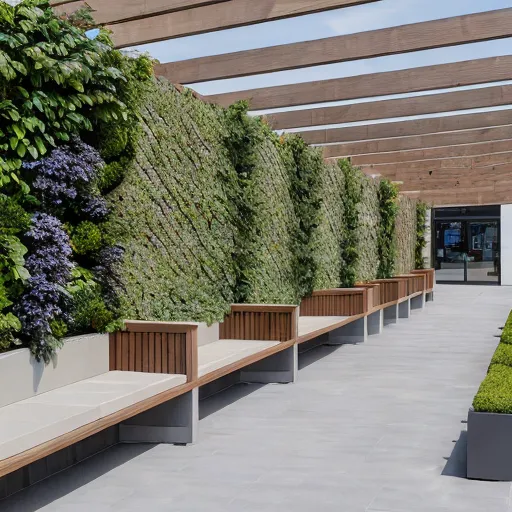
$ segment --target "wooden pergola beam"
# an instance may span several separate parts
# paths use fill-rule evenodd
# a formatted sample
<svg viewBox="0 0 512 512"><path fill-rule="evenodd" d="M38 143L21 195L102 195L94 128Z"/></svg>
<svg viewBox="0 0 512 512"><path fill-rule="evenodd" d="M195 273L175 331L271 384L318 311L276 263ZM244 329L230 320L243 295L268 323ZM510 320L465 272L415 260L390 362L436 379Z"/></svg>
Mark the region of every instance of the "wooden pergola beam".
<svg viewBox="0 0 512 512"><path fill-rule="evenodd" d="M338 124L365 121L431 114L478 108L501 106L512 104L512 85L504 85L468 90L427 95L414 97L376 101L328 107L290 111L267 115L266 118L270 125L276 130Z"/></svg>
<svg viewBox="0 0 512 512"><path fill-rule="evenodd" d="M230 0L216 4L177 12L173 12L125 22L106 25L112 32L113 42L120 48L175 38L271 21L374 2L378 0L241 0ZM145 0L150 6L152 2L162 0Z"/></svg>
<svg viewBox="0 0 512 512"><path fill-rule="evenodd" d="M339 128L331 128L299 132L306 143L318 145L345 142L352 142L391 138L399 138L432 134L443 132L452 132L490 127L494 127L512 124L512 110L502 110L470 114L461 114L441 117L403 121L397 121Z"/></svg>
<svg viewBox="0 0 512 512"><path fill-rule="evenodd" d="M484 189L478 188L449 191L426 190L420 191L404 191L403 194L413 198L421 200L432 206L465 206L480 205L505 204L512 203L512 187L508 187L504 190L499 190L499 187L492 186Z"/></svg>
<svg viewBox="0 0 512 512"><path fill-rule="evenodd" d="M512 8L503 9L419 23L310 41L204 57L163 64L156 67L156 73L165 77L171 81L184 84L254 75L260 74L390 55L503 38L512 36Z"/></svg>
<svg viewBox="0 0 512 512"><path fill-rule="evenodd" d="M249 100L251 110L260 110L364 98L387 95L409 93L503 81L512 79L512 55L466 61L387 72L295 84L270 87L206 96L207 100L224 106L228 106L240 100Z"/></svg>
<svg viewBox="0 0 512 512"><path fill-rule="evenodd" d="M512 164L508 163L494 165L483 168L473 168L470 166L439 168L441 167L432 167L429 169L421 169L417 170L408 168L396 171L383 170L378 172L380 175L393 181L408 183L411 182L433 183L442 182L450 182L454 183L458 180L463 180L467 178L500 178L504 179L512 176ZM375 170L362 169L369 174L376 174ZM435 188L431 185L430 188Z"/></svg>
<svg viewBox="0 0 512 512"><path fill-rule="evenodd" d="M324 146L323 153L325 158L338 157L346 157L358 155L362 155L426 149L467 144L477 144L477 143L512 139L512 123L511 125L473 130L430 134L428 135L404 137L402 138L382 139Z"/></svg>
<svg viewBox="0 0 512 512"><path fill-rule="evenodd" d="M432 171L443 169L478 169L495 168L501 165L512 164L512 152L501 153L471 157L459 157L408 162L391 163L372 165L360 165L361 169L368 174L379 174L389 176L390 173L397 173L401 171Z"/></svg>
<svg viewBox="0 0 512 512"><path fill-rule="evenodd" d="M354 165L375 165L391 163L409 162L449 158L468 157L511 152L512 150L512 139L489 142L440 147L426 149L390 152L386 153L377 153L353 156L351 160Z"/></svg>
<svg viewBox="0 0 512 512"><path fill-rule="evenodd" d="M90 8L95 21L101 25L110 23L113 24L128 20L138 19L195 8L221 3L230 0L147 0L143 1L135 0L70 0L51 2L56 12L60 14L71 14L81 8Z"/></svg>

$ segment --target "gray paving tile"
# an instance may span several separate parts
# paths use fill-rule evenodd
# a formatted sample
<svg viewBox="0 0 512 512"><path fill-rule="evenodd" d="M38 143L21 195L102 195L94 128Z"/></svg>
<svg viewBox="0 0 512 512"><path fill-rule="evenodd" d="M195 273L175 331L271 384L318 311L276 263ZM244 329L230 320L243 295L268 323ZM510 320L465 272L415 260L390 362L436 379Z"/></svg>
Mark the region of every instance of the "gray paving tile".
<svg viewBox="0 0 512 512"><path fill-rule="evenodd" d="M123 512L146 510L150 512L284 511L361 512L512 512L509 483L476 482L460 478L464 471L464 419L498 341L494 336L497 326L502 325L512 305L512 288L439 286L435 302L402 322L364 344L337 348L323 347L310 354L296 384L257 387L241 399L230 404L229 392L208 403L209 415L200 422L199 442L194 446L178 447L163 445L152 447L117 446L0 504L2 512L70 511Z"/></svg>

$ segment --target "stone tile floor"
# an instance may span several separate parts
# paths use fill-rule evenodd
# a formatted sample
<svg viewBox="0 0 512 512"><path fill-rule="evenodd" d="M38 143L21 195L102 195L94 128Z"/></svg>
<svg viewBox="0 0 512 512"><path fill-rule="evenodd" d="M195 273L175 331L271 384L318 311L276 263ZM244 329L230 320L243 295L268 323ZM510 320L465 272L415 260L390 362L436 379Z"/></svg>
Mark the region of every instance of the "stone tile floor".
<svg viewBox="0 0 512 512"><path fill-rule="evenodd" d="M322 347L301 355L299 380L295 385L239 386L201 403L200 437L197 444L189 447L120 445L0 503L0 512L54 511L59 512L192 512L283 512L371 512L512 512L511 484L465 480L465 421L468 409L498 341L494 336L512 308L512 287L438 286L435 301L400 324L386 328L384 333L359 346Z"/></svg>

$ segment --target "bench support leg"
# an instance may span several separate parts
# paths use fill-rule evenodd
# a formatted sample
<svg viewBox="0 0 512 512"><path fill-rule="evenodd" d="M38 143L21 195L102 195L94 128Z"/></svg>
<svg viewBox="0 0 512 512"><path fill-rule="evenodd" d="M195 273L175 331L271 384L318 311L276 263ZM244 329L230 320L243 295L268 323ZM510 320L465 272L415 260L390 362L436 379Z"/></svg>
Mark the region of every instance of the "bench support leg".
<svg viewBox="0 0 512 512"><path fill-rule="evenodd" d="M416 310L423 309L425 305L425 293L422 294L411 299L411 303L410 306L411 310Z"/></svg>
<svg viewBox="0 0 512 512"><path fill-rule="evenodd" d="M191 391L162 404L136 416L119 425L119 436L120 442L129 443L153 443L184 444L195 443L198 425L198 388Z"/></svg>
<svg viewBox="0 0 512 512"><path fill-rule="evenodd" d="M295 344L287 349L247 367L241 370L240 377L241 382L266 384L277 383L292 383L296 381L298 372L298 346Z"/></svg>
<svg viewBox="0 0 512 512"><path fill-rule="evenodd" d="M398 306L399 319L407 319L410 317L411 305L411 300L409 297L408 299L400 303Z"/></svg>
<svg viewBox="0 0 512 512"><path fill-rule="evenodd" d="M381 334L383 330L384 326L384 314L382 310L379 310L367 316L367 321L368 334L369 336Z"/></svg>
<svg viewBox="0 0 512 512"><path fill-rule="evenodd" d="M433 291L426 293L426 302L433 302L434 300L434 291Z"/></svg>
<svg viewBox="0 0 512 512"><path fill-rule="evenodd" d="M396 324L398 321L398 305L396 304L392 304L394 305L389 306L383 310L384 322L384 326L387 326L392 324Z"/></svg>
<svg viewBox="0 0 512 512"><path fill-rule="evenodd" d="M329 337L327 343L329 345L338 345L364 343L367 339L367 316L353 322L335 330L329 333Z"/></svg>

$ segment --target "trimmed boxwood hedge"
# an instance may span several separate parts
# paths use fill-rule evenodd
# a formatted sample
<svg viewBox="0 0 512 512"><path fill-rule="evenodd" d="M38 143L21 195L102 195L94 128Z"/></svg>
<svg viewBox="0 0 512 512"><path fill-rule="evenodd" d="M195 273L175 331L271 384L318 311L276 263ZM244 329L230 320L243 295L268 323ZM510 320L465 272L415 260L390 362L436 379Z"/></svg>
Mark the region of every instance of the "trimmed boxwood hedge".
<svg viewBox="0 0 512 512"><path fill-rule="evenodd" d="M502 333L500 342L492 358L488 373L481 385L474 399L473 406L474 410L478 412L488 412L495 413L512 414L512 312L511 312Z"/></svg>
<svg viewBox="0 0 512 512"><path fill-rule="evenodd" d="M512 414L512 367L501 364L496 364L491 366L487 376L482 383L473 403L474 410L478 412L484 412L508 414Z"/></svg>

